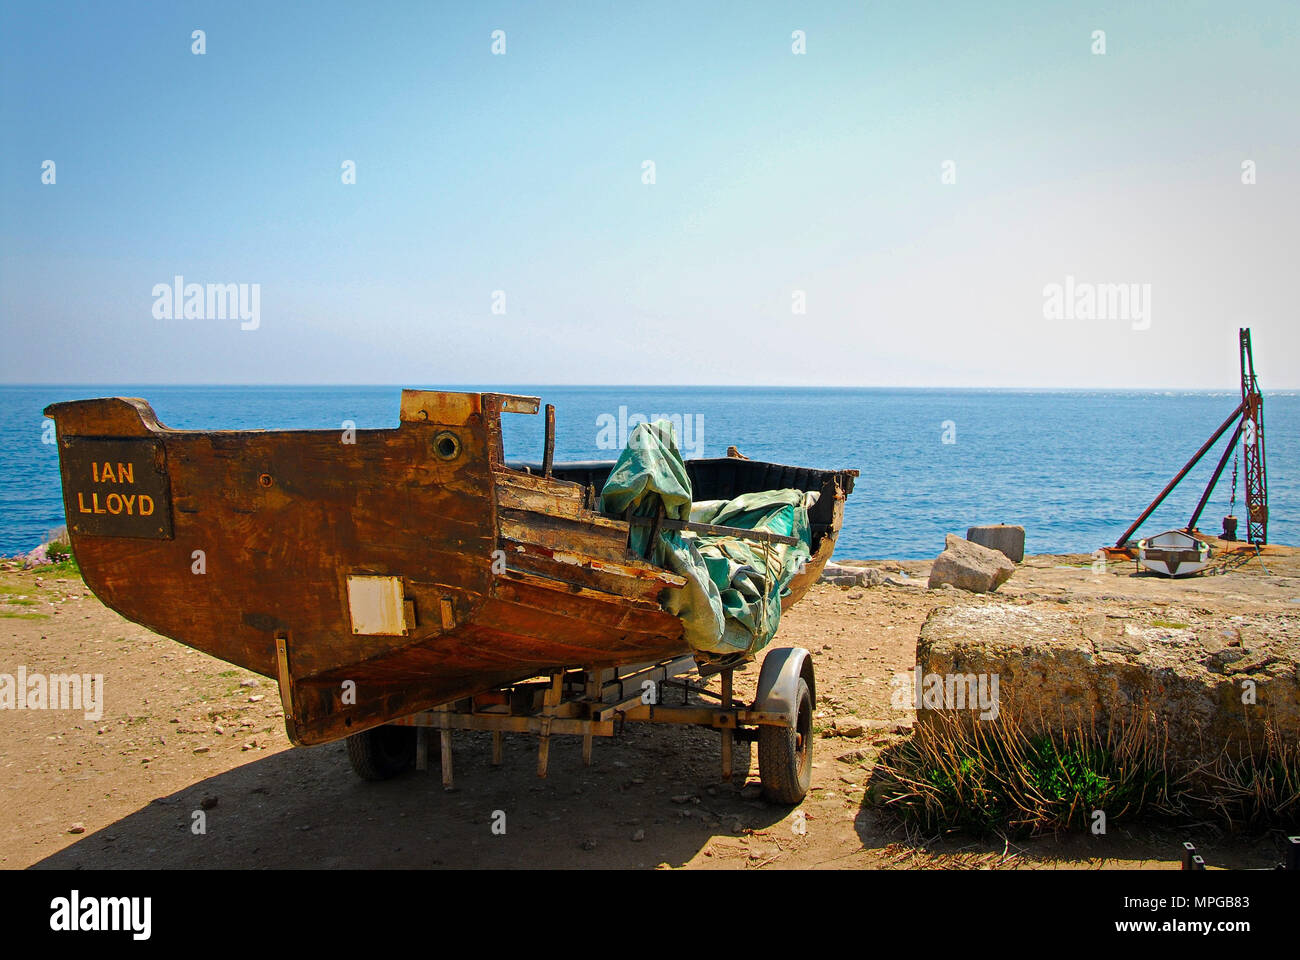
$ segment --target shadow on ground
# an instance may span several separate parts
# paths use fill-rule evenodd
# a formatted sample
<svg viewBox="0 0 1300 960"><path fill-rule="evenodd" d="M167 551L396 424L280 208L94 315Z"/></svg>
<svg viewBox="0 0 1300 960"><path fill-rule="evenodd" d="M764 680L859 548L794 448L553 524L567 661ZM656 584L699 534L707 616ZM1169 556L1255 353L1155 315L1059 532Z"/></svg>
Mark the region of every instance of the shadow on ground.
<svg viewBox="0 0 1300 960"><path fill-rule="evenodd" d="M536 740L508 736L503 766L493 769L489 734L458 734L455 758L456 790L444 792L438 764L380 783L363 782L352 773L343 744L283 751L197 783L153 802L36 864L34 868L457 868L653 868L663 862L677 867L694 857L714 837L767 828L789 813L749 796L719 777L716 733L629 727L623 738L596 742L592 767L583 767L577 738L558 738L552 745L549 778L536 777ZM206 834L192 832L197 810L206 817ZM492 833L501 811L504 815L505 835Z"/></svg>

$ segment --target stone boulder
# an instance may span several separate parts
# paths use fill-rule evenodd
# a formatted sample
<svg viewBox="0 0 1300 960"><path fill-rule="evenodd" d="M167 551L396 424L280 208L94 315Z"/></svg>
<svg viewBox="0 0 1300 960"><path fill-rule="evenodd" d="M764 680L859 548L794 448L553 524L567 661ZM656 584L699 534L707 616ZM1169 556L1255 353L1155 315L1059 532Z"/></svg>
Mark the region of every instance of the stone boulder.
<svg viewBox="0 0 1300 960"><path fill-rule="evenodd" d="M845 587L860 586L869 587L879 585L883 580L883 576L880 571L874 568L827 563L822 572L819 582Z"/></svg>
<svg viewBox="0 0 1300 960"><path fill-rule="evenodd" d="M1300 742L1300 641L1292 631L1282 634L1269 615L1207 616L1173 628L1137 615L1071 612L1001 603L936 607L922 627L917 644L917 661L923 676L974 678L991 688L988 678L996 677L998 713L1010 715L1033 732L1054 733L1095 722L1104 730L1154 720L1154 730L1167 737L1168 757L1192 762L1211 761L1226 748L1233 756L1260 748L1269 725L1283 742ZM954 701L917 705L917 726L926 727L959 704Z"/></svg>
<svg viewBox="0 0 1300 960"><path fill-rule="evenodd" d="M998 524L983 526L972 526L968 530L966 539L979 545L1002 552L1006 557L1017 564L1024 560L1025 531L1023 526Z"/></svg>
<svg viewBox="0 0 1300 960"><path fill-rule="evenodd" d="M928 584L932 590L945 584L978 593L986 593L994 590L1008 579L1015 571L1015 565L1002 553L949 534L946 538L944 550L933 563Z"/></svg>

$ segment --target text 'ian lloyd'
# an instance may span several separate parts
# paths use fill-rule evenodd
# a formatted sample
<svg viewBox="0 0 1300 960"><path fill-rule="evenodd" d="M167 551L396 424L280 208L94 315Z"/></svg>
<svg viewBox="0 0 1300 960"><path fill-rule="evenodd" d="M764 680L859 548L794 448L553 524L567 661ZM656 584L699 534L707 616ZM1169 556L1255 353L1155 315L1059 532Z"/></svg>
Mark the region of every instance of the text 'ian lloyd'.
<svg viewBox="0 0 1300 960"><path fill-rule="evenodd" d="M136 516L150 516L156 508L152 497L145 494L127 494L115 492L108 493L101 504L98 492L92 492L90 503L86 504L84 492L77 492L78 512L85 514L104 514ZM91 462L92 480L98 484L110 483L134 484L134 465L129 463L118 463L115 470L113 464L108 462L102 464Z"/></svg>

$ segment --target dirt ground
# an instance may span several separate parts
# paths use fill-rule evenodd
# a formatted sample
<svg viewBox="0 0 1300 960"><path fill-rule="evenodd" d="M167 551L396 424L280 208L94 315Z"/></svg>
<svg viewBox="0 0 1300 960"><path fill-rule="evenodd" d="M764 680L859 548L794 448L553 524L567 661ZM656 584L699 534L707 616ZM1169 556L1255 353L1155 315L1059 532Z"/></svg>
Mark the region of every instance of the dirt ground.
<svg viewBox="0 0 1300 960"><path fill-rule="evenodd" d="M993 598L925 587L929 562L870 562L897 582L869 588L818 586L785 616L776 643L813 650L819 687L812 793L795 812L758 799L756 750L747 778L721 781L717 733L701 729L629 724L621 737L596 740L593 764L585 768L576 736L554 740L548 779L536 777L536 742L527 735L507 735L504 766L491 767L490 734L460 733L455 740L456 790L444 792L436 764L383 783L363 782L352 773L342 743L294 750L286 740L275 683L209 657L124 620L93 597L75 575L0 569L0 673L102 673L107 687L103 715L95 721L74 710L0 710L0 865L6 868L365 867L870 868L1176 868L1184 834L1113 824L1110 834L977 843L968 839L907 838L862 800L878 752L908 733L912 717L890 707L891 678L912 668L918 629L939 603L1069 603L1081 610L1124 611L1162 623L1197 616L1259 615L1291 633L1300 628L1300 551L1270 547L1264 556L1234 562L1223 574L1173 581L1135 573L1131 561L1095 571L1089 556L1031 556ZM1264 867L1277 862L1278 836L1246 840L1203 830L1193 836L1211 866ZM828 735L839 718L861 720L861 736ZM751 697L758 669L737 673L738 694Z"/></svg>

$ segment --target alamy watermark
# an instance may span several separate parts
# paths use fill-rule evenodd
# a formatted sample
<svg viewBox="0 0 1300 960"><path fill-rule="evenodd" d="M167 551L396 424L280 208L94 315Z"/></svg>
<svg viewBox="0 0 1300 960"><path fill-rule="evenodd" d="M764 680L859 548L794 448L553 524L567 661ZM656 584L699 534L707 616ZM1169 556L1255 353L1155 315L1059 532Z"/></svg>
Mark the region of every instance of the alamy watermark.
<svg viewBox="0 0 1300 960"><path fill-rule="evenodd" d="M56 897L50 901L51 915L49 925L53 932L129 932L136 941L150 940L152 898L145 896L101 897L83 896L74 888L67 897Z"/></svg>
<svg viewBox="0 0 1300 960"><path fill-rule="evenodd" d="M1151 327L1151 284L1077 282L1073 275L1067 275L1064 283L1050 283L1043 287L1043 317L1049 320L1130 320L1134 330L1145 330Z"/></svg>
<svg viewBox="0 0 1300 960"><path fill-rule="evenodd" d="M256 330L260 325L260 283L237 283L215 284L186 283L182 275L175 275L172 284L159 283L152 287L153 304L152 313L155 319L165 320L182 319L212 320L239 319L241 330Z"/></svg>
<svg viewBox="0 0 1300 960"><path fill-rule="evenodd" d="M621 450L627 446L631 434L640 424L652 424L661 420L669 420L678 439L678 449L687 458L700 458L704 456L704 414L655 413L648 416L641 413L629 413L627 405L620 405L617 415L606 413L598 415L595 422L597 429L596 445L599 450Z"/></svg>
<svg viewBox="0 0 1300 960"><path fill-rule="evenodd" d="M28 673L26 666L20 666L16 674L0 673L0 709L21 710L81 710L86 720L97 721L102 718L104 703L104 678L102 674L54 674Z"/></svg>
<svg viewBox="0 0 1300 960"><path fill-rule="evenodd" d="M900 711L921 709L936 710L978 710L980 720L993 720L999 715L999 675L981 673L949 674L923 673L919 667L907 672L895 674L891 679L891 706Z"/></svg>

